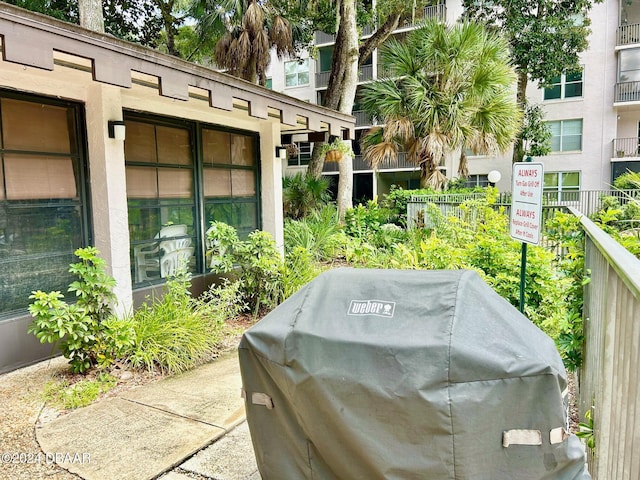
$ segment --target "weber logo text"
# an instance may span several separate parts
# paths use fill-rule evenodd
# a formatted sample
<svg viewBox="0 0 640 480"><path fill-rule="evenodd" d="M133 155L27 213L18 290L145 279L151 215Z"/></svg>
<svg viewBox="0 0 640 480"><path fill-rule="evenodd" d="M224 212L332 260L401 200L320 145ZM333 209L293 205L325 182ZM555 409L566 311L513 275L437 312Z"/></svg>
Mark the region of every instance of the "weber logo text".
<svg viewBox="0 0 640 480"><path fill-rule="evenodd" d="M348 315L375 315L389 318L393 317L395 310L395 302L389 302L374 300L352 300L349 307Z"/></svg>

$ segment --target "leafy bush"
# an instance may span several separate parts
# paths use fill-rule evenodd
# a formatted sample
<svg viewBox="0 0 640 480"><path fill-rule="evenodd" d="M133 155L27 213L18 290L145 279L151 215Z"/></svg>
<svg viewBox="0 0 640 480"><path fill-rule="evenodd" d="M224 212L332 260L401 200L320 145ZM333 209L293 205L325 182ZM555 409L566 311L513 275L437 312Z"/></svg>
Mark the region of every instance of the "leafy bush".
<svg viewBox="0 0 640 480"><path fill-rule="evenodd" d="M116 281L105 273L105 261L98 257L99 253L95 247L78 248L74 253L82 261L70 265L69 272L75 274L79 279L70 284L69 291L74 293L78 301L74 304L68 304L63 300L64 296L58 291L48 292L34 291L30 297L33 301L28 310L34 318L28 330L38 338L41 343L50 343L58 345L64 357L68 358L73 372L82 373L98 363L98 359L103 365L112 360L110 352L114 346L109 343L113 338L103 322L111 315L111 303L116 301L112 291Z"/></svg>
<svg viewBox="0 0 640 480"><path fill-rule="evenodd" d="M584 255L584 234L578 218L573 215L557 212L554 216L547 221L546 228L548 238L556 244L556 248L564 252L558 260L558 267L571 282L566 291L567 313L559 327L560 331L557 342L566 366L569 370L573 371L582 366L584 337L583 330L583 298L584 286L590 281L589 272L585 270Z"/></svg>
<svg viewBox="0 0 640 480"><path fill-rule="evenodd" d="M165 284L163 297L153 299L136 310L131 319L131 324L135 334L135 344L130 348L127 358L134 367L145 367L150 370L157 368L169 373L174 373L186 370L210 358L215 351L220 338L221 317L212 312L213 307L212 302L216 296L215 291L209 294L201 301L192 298L189 292L190 278L186 272L180 271ZM229 298L221 297L221 310L226 312L229 307ZM232 294L233 290L225 290L225 294Z"/></svg>
<svg viewBox="0 0 640 480"><path fill-rule="evenodd" d="M627 170L626 172L617 177L614 181L614 187L618 189L623 190L640 189L640 172L634 172Z"/></svg>
<svg viewBox="0 0 640 480"><path fill-rule="evenodd" d="M283 199L284 213L286 217L296 219L303 218L313 211L318 209L325 205L330 201L331 197L329 190L330 180L322 177L317 179L302 173L298 173L292 176L287 176L283 178Z"/></svg>
<svg viewBox="0 0 640 480"><path fill-rule="evenodd" d="M322 270L316 262L311 252L301 246L297 246L285 255L285 267L283 277L283 297L287 298L320 274Z"/></svg>
<svg viewBox="0 0 640 480"><path fill-rule="evenodd" d="M340 248L344 243L344 237L340 235L342 231L339 221L338 213L335 207L329 205L319 210L315 210L304 218L297 220L286 220L284 227L285 248L287 252L293 251L296 247L301 247L307 250L317 260L331 260L337 256L341 256Z"/></svg>
<svg viewBox="0 0 640 480"><path fill-rule="evenodd" d="M237 236L229 235L229 229L236 229L220 222L212 222L212 226L207 233L210 244L219 246L211 252L212 271L216 273L230 273L233 268L237 268L237 277L242 295L243 302L257 314L261 307L274 308L283 298L282 272L284 267L282 258L270 234L263 231L253 231L245 242L237 240Z"/></svg>

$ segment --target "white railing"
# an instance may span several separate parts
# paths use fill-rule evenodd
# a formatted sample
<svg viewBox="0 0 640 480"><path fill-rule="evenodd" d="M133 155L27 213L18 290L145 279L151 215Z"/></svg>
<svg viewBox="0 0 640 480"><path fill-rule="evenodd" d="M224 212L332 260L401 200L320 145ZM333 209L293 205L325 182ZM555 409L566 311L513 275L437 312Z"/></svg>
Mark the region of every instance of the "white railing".
<svg viewBox="0 0 640 480"><path fill-rule="evenodd" d="M594 480L636 480L640 478L640 457L638 450L640 443L640 337L640 261L623 247L577 210L569 208L573 214L579 216L585 233L585 267L590 273L590 281L585 287L583 320L585 339L583 365L580 370L579 405L581 419L589 409L593 408L595 449L589 452L589 468Z"/></svg>

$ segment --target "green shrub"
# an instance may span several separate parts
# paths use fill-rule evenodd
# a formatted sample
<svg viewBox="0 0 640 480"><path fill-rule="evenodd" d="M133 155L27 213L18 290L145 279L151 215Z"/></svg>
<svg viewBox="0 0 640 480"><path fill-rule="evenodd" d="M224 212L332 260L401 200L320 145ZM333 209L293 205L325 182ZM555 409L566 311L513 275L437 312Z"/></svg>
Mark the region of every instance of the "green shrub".
<svg viewBox="0 0 640 480"><path fill-rule="evenodd" d="M340 248L344 243L344 238L341 234L342 230L336 207L328 205L319 210L315 210L304 218L297 220L286 220L284 227L285 249L288 253L297 247L301 247L307 250L317 260L329 260L342 255Z"/></svg>
<svg viewBox="0 0 640 480"><path fill-rule="evenodd" d="M30 297L33 301L29 307L29 312L35 318L27 331L33 334L43 343L52 343L54 347L58 345L64 357L68 359L73 372L84 373L97 363L99 358L102 365L108 363L111 358L108 352L112 347L109 343L111 335L107 334L104 322L111 313L111 303L116 301L112 291L116 281L105 273L105 261L98 257L99 251L94 247L78 248L74 253L82 261L70 265L69 272L75 274L79 279L70 284L69 291L74 293L77 299L76 304L68 304L62 300L63 296L59 291L48 292L34 291Z"/></svg>
<svg viewBox="0 0 640 480"><path fill-rule="evenodd" d="M320 274L322 270L316 262L310 251L300 246L297 246L288 252L285 258L285 267L283 277L283 292L284 298L287 298Z"/></svg>
<svg viewBox="0 0 640 480"><path fill-rule="evenodd" d="M180 271L165 284L163 297L150 300L133 313L131 322L135 335L135 342L126 356L134 367L145 367L150 370L157 368L168 373L174 373L186 370L210 358L215 351L220 338L221 325L220 317L211 313L211 293L206 305L191 297L189 292L190 278L186 272ZM228 298L220 306L223 310L228 308Z"/></svg>
<svg viewBox="0 0 640 480"><path fill-rule="evenodd" d="M304 217L313 211L318 209L325 205L330 201L331 197L329 190L330 184L330 180L322 177L318 179L307 175L303 173L298 173L292 176L287 176L283 178L283 201L284 213L286 217L294 219L299 219Z"/></svg>
<svg viewBox="0 0 640 480"><path fill-rule="evenodd" d="M270 234L263 231L253 231L245 241L236 240L238 236L229 234L231 229L235 233L235 228L219 222L212 222L212 226L207 234L209 242L218 248L211 250L211 260L212 270L216 273L230 273L234 267L238 269L235 273L240 284L243 302L257 314L261 307L274 308L283 298L282 282L283 260Z"/></svg>
<svg viewBox="0 0 640 480"><path fill-rule="evenodd" d="M618 189L623 190L640 189L640 172L634 172L627 170L626 172L617 177L614 181L614 187Z"/></svg>

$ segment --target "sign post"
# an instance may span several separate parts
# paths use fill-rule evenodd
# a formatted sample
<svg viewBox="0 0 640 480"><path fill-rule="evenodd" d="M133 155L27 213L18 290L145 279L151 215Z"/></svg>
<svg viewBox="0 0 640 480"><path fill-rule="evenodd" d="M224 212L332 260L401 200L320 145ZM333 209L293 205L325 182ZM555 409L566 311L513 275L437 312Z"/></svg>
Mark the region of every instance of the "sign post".
<svg viewBox="0 0 640 480"><path fill-rule="evenodd" d="M527 244L539 245L542 224L542 198L544 179L544 169L542 163L532 163L531 158L527 156L527 161L514 163L512 179L512 201L510 219L510 233L511 237L522 242L521 276L520 287L520 311L524 313L524 302Z"/></svg>

